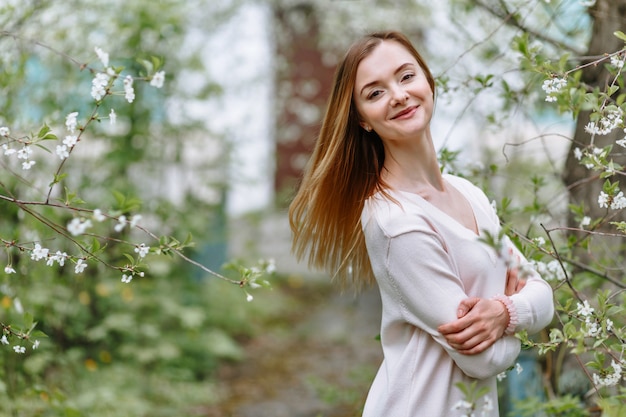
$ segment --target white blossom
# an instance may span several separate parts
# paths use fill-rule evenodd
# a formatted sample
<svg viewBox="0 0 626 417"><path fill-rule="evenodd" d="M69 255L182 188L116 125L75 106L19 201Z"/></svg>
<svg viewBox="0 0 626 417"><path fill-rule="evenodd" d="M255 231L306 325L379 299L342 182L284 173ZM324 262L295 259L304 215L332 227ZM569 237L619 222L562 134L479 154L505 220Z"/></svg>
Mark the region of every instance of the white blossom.
<svg viewBox="0 0 626 417"><path fill-rule="evenodd" d="M596 122L590 121L585 127L585 131L593 135L606 135L623 124L623 110L619 107L612 107L614 108L607 109L600 119Z"/></svg>
<svg viewBox="0 0 626 417"><path fill-rule="evenodd" d="M598 198L598 203L601 208L609 208L614 210L618 210L626 208L626 197L621 190L616 196L611 197L603 191L601 191Z"/></svg>
<svg viewBox="0 0 626 417"><path fill-rule="evenodd" d="M74 133L76 129L77 125L77 120L78 112L72 112L67 115L65 124L67 129L70 133Z"/></svg>
<svg viewBox="0 0 626 417"><path fill-rule="evenodd" d="M25 347L16 345L17 346L13 346L13 350L17 353L23 354L24 352L25 354Z"/></svg>
<svg viewBox="0 0 626 417"><path fill-rule="evenodd" d="M143 258L149 253L150 247L145 245L146 244L142 243L141 244L135 247L135 252L139 254L137 255L141 258Z"/></svg>
<svg viewBox="0 0 626 417"><path fill-rule="evenodd" d="M92 227L92 223L89 219L73 218L70 222L67 227L68 232L74 236L78 236L84 234L88 228Z"/></svg>
<svg viewBox="0 0 626 417"><path fill-rule="evenodd" d="M30 161L26 161L22 162L22 169L25 170L29 170L32 166L36 164L36 162L32 160L28 160Z"/></svg>
<svg viewBox="0 0 626 417"><path fill-rule="evenodd" d="M266 272L270 274L276 272L276 268L275 259L271 258L270 258L266 267Z"/></svg>
<svg viewBox="0 0 626 417"><path fill-rule="evenodd" d="M601 209L602 208L608 208L608 204L609 196L603 191L601 191L598 198L598 203Z"/></svg>
<svg viewBox="0 0 626 417"><path fill-rule="evenodd" d="M536 237L532 239L537 246L544 246L546 242L544 238L542 237Z"/></svg>
<svg viewBox="0 0 626 417"><path fill-rule="evenodd" d="M611 55L610 61L611 65L618 69L622 69L624 65L624 58L621 54Z"/></svg>
<svg viewBox="0 0 626 417"><path fill-rule="evenodd" d="M6 274L15 274L16 272L14 268L10 265L6 265L8 266L5 266L4 271Z"/></svg>
<svg viewBox="0 0 626 417"><path fill-rule="evenodd" d="M456 404L455 403L451 409L452 410L470 410L473 408L473 404L470 402L463 400L459 400Z"/></svg>
<svg viewBox="0 0 626 417"><path fill-rule="evenodd" d="M612 360L611 364L612 372L608 374L604 377L599 376L598 374L594 374L593 377L594 384L598 387L609 386L613 386L617 385L620 381L622 377L622 363Z"/></svg>
<svg viewBox="0 0 626 417"><path fill-rule="evenodd" d="M10 135L10 129L8 127L4 126L0 127L0 136L7 137Z"/></svg>
<svg viewBox="0 0 626 417"><path fill-rule="evenodd" d="M520 372L523 372L523 368L519 362L515 364L515 371L516 371L518 375L522 373Z"/></svg>
<svg viewBox="0 0 626 417"><path fill-rule="evenodd" d="M128 75L124 78L123 85L124 83L125 98L129 103L133 102L135 98L135 94L133 86L133 80L132 76Z"/></svg>
<svg viewBox="0 0 626 417"><path fill-rule="evenodd" d="M67 135L63 141L63 144L67 146L69 148L71 148L75 146L78 140L78 137L75 135Z"/></svg>
<svg viewBox="0 0 626 417"><path fill-rule="evenodd" d="M117 119L117 115L114 109L111 109L110 113L109 114L110 124L113 125L115 124Z"/></svg>
<svg viewBox="0 0 626 417"><path fill-rule="evenodd" d="M583 154L580 148L576 147L574 150L574 155L576 159L580 161L582 158Z"/></svg>
<svg viewBox="0 0 626 417"><path fill-rule="evenodd" d="M31 259L35 261L38 261L42 259L47 258L49 253L49 249L45 248L44 248L38 243L36 243L31 253Z"/></svg>
<svg viewBox="0 0 626 417"><path fill-rule="evenodd" d="M132 216L129 223L129 227L132 228L136 227L141 219L142 219L142 216L138 214Z"/></svg>
<svg viewBox="0 0 626 417"><path fill-rule="evenodd" d="M566 279L566 275L561 264L558 260L551 260L546 266L548 273L550 274L551 278L557 278L555 279L559 281L563 281Z"/></svg>
<svg viewBox="0 0 626 417"><path fill-rule="evenodd" d="M626 208L626 198L621 190L613 199L611 203L611 209L618 210L625 208Z"/></svg>
<svg viewBox="0 0 626 417"><path fill-rule="evenodd" d="M150 85L156 87L156 88L160 88L163 86L165 77L165 72L163 71L159 71L155 73L150 82Z"/></svg>
<svg viewBox="0 0 626 417"><path fill-rule="evenodd" d="M65 145L57 145L56 148L56 153L58 157L62 160L63 160L69 157L69 151L67 146Z"/></svg>
<svg viewBox="0 0 626 417"><path fill-rule="evenodd" d="M92 86L91 95L96 101L100 101L106 94L106 89L108 85L110 79L110 75L106 73L97 73L92 81Z"/></svg>
<svg viewBox="0 0 626 417"><path fill-rule="evenodd" d="M101 222L105 220L106 218L100 209L95 209L93 212L93 217L95 221Z"/></svg>
<svg viewBox="0 0 626 417"><path fill-rule="evenodd" d="M13 305L16 312L18 312L18 314L23 314L24 312L23 306L19 298L15 297L13 301Z"/></svg>
<svg viewBox="0 0 626 417"><path fill-rule="evenodd" d="M593 307L590 306L588 300L583 300L583 304L579 303L577 303L577 313L584 317L588 317L592 315L595 311Z"/></svg>
<svg viewBox="0 0 626 417"><path fill-rule="evenodd" d="M4 345L9 345L9 342L6 336L6 335L3 334L1 338L0 339L0 343L2 343Z"/></svg>
<svg viewBox="0 0 626 417"><path fill-rule="evenodd" d="M494 408L493 401L490 396L485 395L483 399L484 403L483 406L483 415L491 415L488 413L485 412L493 411Z"/></svg>
<svg viewBox="0 0 626 417"><path fill-rule="evenodd" d="M38 348L40 344L40 341L39 340L35 340L34 344L33 342L33 348L32 346L33 350L34 350Z"/></svg>
<svg viewBox="0 0 626 417"><path fill-rule="evenodd" d="M20 159L28 160L33 151L29 145L24 145L24 147L17 152L17 158Z"/></svg>
<svg viewBox="0 0 626 417"><path fill-rule="evenodd" d="M584 7L591 7L595 5L596 1L597 0L579 0L580 5Z"/></svg>
<svg viewBox="0 0 626 417"><path fill-rule="evenodd" d="M616 144L622 147L626 148L626 136L625 138L617 140L616 139Z"/></svg>
<svg viewBox="0 0 626 417"><path fill-rule="evenodd" d="M55 254L50 257L50 259L58 263L59 266L64 266L65 261L68 257L67 253L58 251Z"/></svg>
<svg viewBox="0 0 626 417"><path fill-rule="evenodd" d="M78 274L84 272L85 268L86 270L87 264L82 260L84 259L79 259L76 264L75 267L75 273Z"/></svg>
<svg viewBox="0 0 626 417"><path fill-rule="evenodd" d="M583 228L590 225L591 221L591 218L588 216L584 216L581 221L580 224L580 228Z"/></svg>
<svg viewBox="0 0 626 417"><path fill-rule="evenodd" d="M558 99L554 94L559 92L567 85L567 81L563 78L556 77L554 78L548 79L543 82L542 89L547 93L545 101L549 102L554 102Z"/></svg>
<svg viewBox="0 0 626 417"><path fill-rule="evenodd" d="M100 48L99 47L95 47L94 49L99 59L102 63L104 67L108 67L109 65L109 54L105 52Z"/></svg>
<svg viewBox="0 0 626 417"><path fill-rule="evenodd" d="M545 279L550 281L555 279L559 281L562 281L566 279L566 274L558 260L553 260L547 263L539 261L531 260L526 264L531 267L540 275Z"/></svg>
<svg viewBox="0 0 626 417"><path fill-rule="evenodd" d="M600 333L601 329L598 324L598 323L589 319L588 318L585 322L584 331L585 329L585 336L588 337L593 338L597 337Z"/></svg>
<svg viewBox="0 0 626 417"><path fill-rule="evenodd" d="M4 154L5 156L9 156L14 154L18 151L14 149L9 147L7 144L3 144L2 147L3 151L4 149Z"/></svg>
<svg viewBox="0 0 626 417"><path fill-rule="evenodd" d="M114 230L117 232L121 232L124 228L127 222L126 216L122 215L118 218L118 223L114 226Z"/></svg>
<svg viewBox="0 0 626 417"><path fill-rule="evenodd" d="M130 283L132 281L133 277L130 273L129 275L123 274L122 277L121 282L126 283Z"/></svg>

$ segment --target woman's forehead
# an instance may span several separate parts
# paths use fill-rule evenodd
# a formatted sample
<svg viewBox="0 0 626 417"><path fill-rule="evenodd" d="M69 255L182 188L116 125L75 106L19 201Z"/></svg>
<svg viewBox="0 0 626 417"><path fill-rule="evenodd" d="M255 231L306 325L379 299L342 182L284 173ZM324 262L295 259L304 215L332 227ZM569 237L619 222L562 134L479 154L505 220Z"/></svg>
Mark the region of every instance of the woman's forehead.
<svg viewBox="0 0 626 417"><path fill-rule="evenodd" d="M376 81L381 77L393 74L407 66L415 67L419 65L416 59L409 50L399 43L394 41L383 41L378 45L365 57L361 61L357 67L355 85L355 89L359 91L368 84Z"/></svg>

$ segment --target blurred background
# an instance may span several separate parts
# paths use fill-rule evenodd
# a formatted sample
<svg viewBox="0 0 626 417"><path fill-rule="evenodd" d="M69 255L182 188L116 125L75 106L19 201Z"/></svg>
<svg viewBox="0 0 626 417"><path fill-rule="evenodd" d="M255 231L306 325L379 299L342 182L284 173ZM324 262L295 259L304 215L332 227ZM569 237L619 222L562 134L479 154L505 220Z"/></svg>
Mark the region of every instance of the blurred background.
<svg viewBox="0 0 626 417"><path fill-rule="evenodd" d="M535 29L535 46L543 41L547 50L586 52L592 24L586 7L578 1L512 1L508 12L502 2L399 0L65 0L0 0L0 125L25 134L47 123L61 138L65 116L76 110L83 124L96 104L90 96L92 75L80 66L98 67L95 46L109 53L111 64L140 74L143 60L159 57L167 76L162 89L135 83L136 101L128 104L121 95L109 98L99 110L101 116L116 111L118 123L94 122L65 166L66 177L53 197L63 200L63 189L75 190L90 208L123 206L141 213L150 230L182 240L191 232L195 245L184 253L216 272L233 260L250 263L273 258L272 289L254 290L252 303L239 288L175 258L152 256L146 277L126 285L106 265L90 265L88 274L77 276L67 268L53 268L12 258L17 274L0 277L3 321L21 320L15 299L33 315L47 337L36 351L20 357L5 348L0 354L0 414L10 416L82 416L357 417L381 358L378 336L380 306L376 290L341 292L326 275L310 270L291 256L287 208L312 150L336 65L348 45L360 35L381 28L406 32L426 58L439 84L433 132L445 169L472 177L498 201L505 194L522 204L538 196L531 179L543 173L548 179L541 192L553 213L562 213L569 201L558 176L569 151L575 122L546 107L541 75L522 73L519 56L511 47L522 29L506 23L517 17ZM38 149L36 171L19 173L3 161L0 181L3 192L27 200L41 200L59 161ZM29 220L14 204L1 202L0 234L5 240L34 241L35 236L60 249L73 246L48 236L45 225ZM72 214L43 208L40 215L64 221ZM112 260L122 257L122 246L111 240L106 247Z"/></svg>

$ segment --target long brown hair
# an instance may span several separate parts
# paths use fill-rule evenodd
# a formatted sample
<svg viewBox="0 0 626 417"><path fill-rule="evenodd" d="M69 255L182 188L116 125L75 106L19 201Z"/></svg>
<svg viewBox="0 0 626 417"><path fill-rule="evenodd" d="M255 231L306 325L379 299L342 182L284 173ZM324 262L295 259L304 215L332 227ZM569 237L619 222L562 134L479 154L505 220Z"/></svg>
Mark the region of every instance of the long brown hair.
<svg viewBox="0 0 626 417"><path fill-rule="evenodd" d="M309 266L325 269L344 284L351 282L359 286L373 282L373 276L360 223L360 217L366 199L377 191L384 192L385 185L381 177L385 156L382 140L375 132L367 132L359 124L360 118L353 99L353 94L358 64L384 41L396 41L406 48L416 59L426 76L434 95L435 81L425 62L406 36L393 31L371 33L365 36L352 45L336 69L333 86L319 136L310 161L299 189L289 208L290 225L293 233L292 250L298 259L307 258Z"/></svg>

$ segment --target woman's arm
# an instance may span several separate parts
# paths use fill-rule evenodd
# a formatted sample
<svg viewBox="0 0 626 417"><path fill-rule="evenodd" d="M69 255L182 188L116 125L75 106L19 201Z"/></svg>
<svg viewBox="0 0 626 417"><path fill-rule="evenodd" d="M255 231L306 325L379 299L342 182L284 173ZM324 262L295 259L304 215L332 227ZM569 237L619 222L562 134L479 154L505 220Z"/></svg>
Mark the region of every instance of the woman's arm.
<svg viewBox="0 0 626 417"><path fill-rule="evenodd" d="M449 344L463 354L472 355L482 352L504 334L506 329L510 333L520 330L527 330L529 334L536 333L545 327L552 321L554 310L551 287L533 270L529 268L524 268L525 273L523 277L519 276L520 272L517 265L528 263L524 257L508 238L505 243L509 248L513 258L517 261L508 271L504 301L470 298L462 300L458 307L457 319L438 328ZM509 310L513 311L515 317L513 323L509 314Z"/></svg>
<svg viewBox="0 0 626 417"><path fill-rule="evenodd" d="M381 290L393 295L402 311L406 321L427 332L445 349L455 362L469 377L482 378L493 376L505 370L514 363L520 349L520 341L513 337L496 337L489 346L477 353L470 356L457 351L438 330L440 326L455 320L460 302L468 298L463 285L440 238L431 230L424 226L423 230L415 230L382 240L368 249L373 256L385 257L384 271L378 273ZM475 306L475 312L486 317L497 309L502 313L497 301L488 300Z"/></svg>

